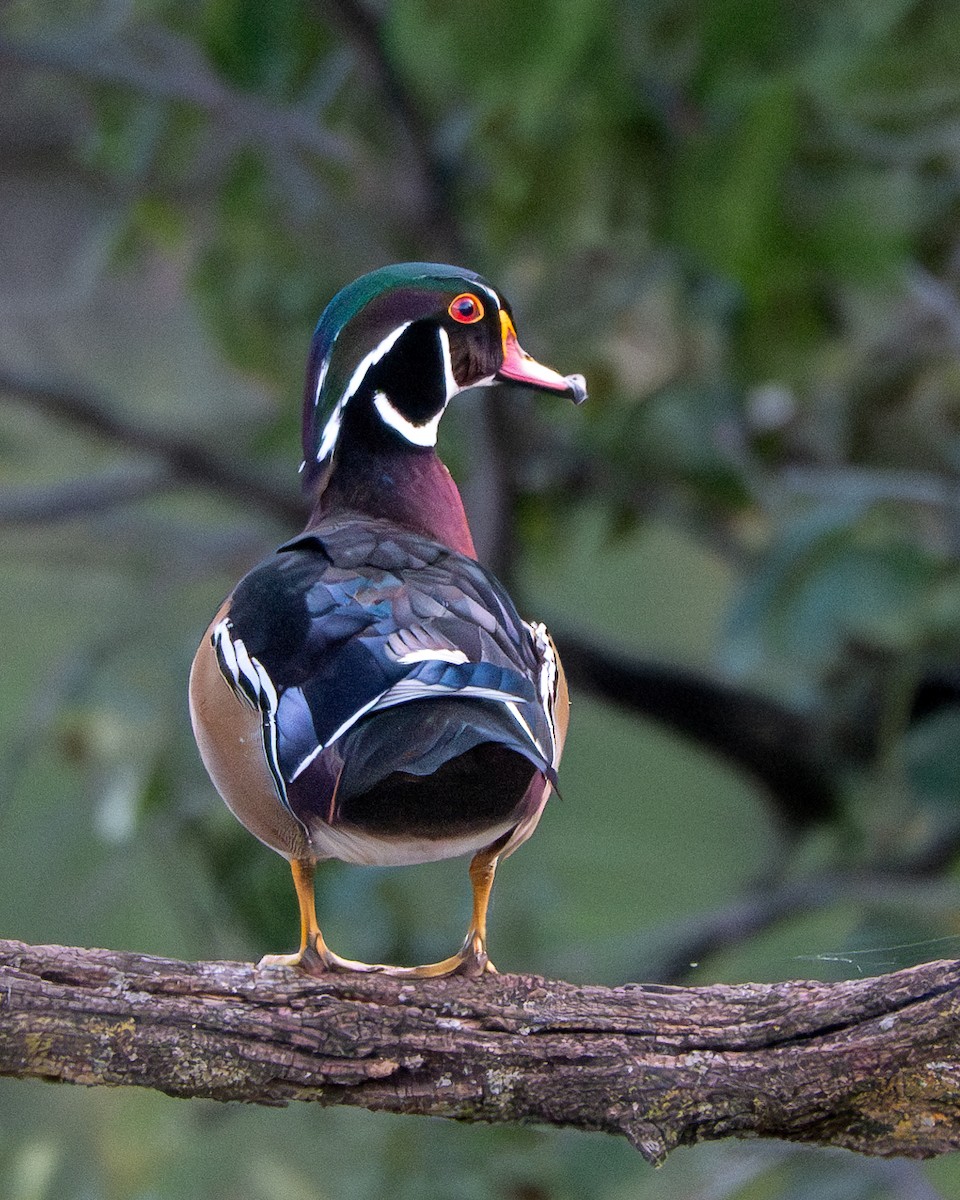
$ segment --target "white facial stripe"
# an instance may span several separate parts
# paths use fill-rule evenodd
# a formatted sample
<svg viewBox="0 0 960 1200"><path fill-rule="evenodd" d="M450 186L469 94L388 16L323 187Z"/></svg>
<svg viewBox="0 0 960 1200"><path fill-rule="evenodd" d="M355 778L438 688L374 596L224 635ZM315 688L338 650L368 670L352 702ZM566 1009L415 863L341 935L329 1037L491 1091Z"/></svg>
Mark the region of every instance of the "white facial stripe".
<svg viewBox="0 0 960 1200"><path fill-rule="evenodd" d="M491 301L494 307L499 311L502 307L500 299L493 289L480 283L474 283L474 290L484 293Z"/></svg>
<svg viewBox="0 0 960 1200"><path fill-rule="evenodd" d="M449 336L446 330L441 326L437 330L440 353L444 374L445 402L442 409L427 421L419 424L410 421L395 407L384 393L378 392L374 398L374 407L384 422L412 444L426 447L435 446L437 442L439 424L445 410L446 404L461 390L453 375Z"/></svg>
<svg viewBox="0 0 960 1200"><path fill-rule="evenodd" d="M343 400L341 398L336 405L324 428L319 448L317 452L317 461L321 462L331 453L336 443L342 421ZM333 348L332 346L320 369L315 394L315 407L319 402L320 394L326 377Z"/></svg>
<svg viewBox="0 0 960 1200"><path fill-rule="evenodd" d="M326 377L333 348L331 348L321 365L319 370L315 392L315 404L319 403L320 394Z"/></svg>
<svg viewBox="0 0 960 1200"><path fill-rule="evenodd" d="M343 412L346 405L359 388L368 370L389 351L411 322L405 322L393 330L372 350L362 359L353 373L325 426L317 454L317 461L322 462L332 453L337 441L342 423ZM317 390L317 400L325 377L329 360L329 355L321 369Z"/></svg>
<svg viewBox="0 0 960 1200"><path fill-rule="evenodd" d="M343 402L339 400L325 426L319 448L317 452L317 461L322 462L329 456L337 442L342 422L342 416Z"/></svg>
<svg viewBox="0 0 960 1200"><path fill-rule="evenodd" d="M423 447L436 446L439 424L445 410L443 409L423 424L416 424L410 421L397 410L384 393L378 392L374 398L374 406L384 423L396 431L409 443Z"/></svg>
<svg viewBox="0 0 960 1200"><path fill-rule="evenodd" d="M445 393L447 402L461 390L453 376L449 337L446 331L441 325L438 329L438 335L442 360L444 369L445 387Z"/></svg>

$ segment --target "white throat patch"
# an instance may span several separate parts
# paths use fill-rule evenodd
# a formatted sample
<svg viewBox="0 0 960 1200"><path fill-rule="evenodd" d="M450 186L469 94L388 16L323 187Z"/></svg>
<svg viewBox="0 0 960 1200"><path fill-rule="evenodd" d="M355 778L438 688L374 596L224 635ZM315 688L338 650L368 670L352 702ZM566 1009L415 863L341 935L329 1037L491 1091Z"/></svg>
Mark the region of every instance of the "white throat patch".
<svg viewBox="0 0 960 1200"><path fill-rule="evenodd" d="M374 407L381 419L409 443L423 447L435 446L437 442L439 423L451 398L461 390L453 374L449 338L444 327L439 327L437 333L444 373L445 391L444 405L434 416L419 424L411 421L396 408L385 393L377 392L374 397Z"/></svg>
<svg viewBox="0 0 960 1200"><path fill-rule="evenodd" d="M397 410L385 394L379 391L374 398L374 406L381 419L410 443L423 447L435 446L437 442L439 424L445 410L442 409L426 422L422 424L413 423Z"/></svg>

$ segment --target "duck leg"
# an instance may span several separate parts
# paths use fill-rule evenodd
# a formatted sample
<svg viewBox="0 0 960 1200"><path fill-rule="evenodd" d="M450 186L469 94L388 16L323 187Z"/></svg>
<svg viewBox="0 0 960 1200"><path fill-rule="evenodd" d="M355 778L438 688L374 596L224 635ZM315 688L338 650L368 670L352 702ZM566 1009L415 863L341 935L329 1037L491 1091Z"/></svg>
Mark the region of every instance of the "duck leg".
<svg viewBox="0 0 960 1200"><path fill-rule="evenodd" d="M265 955L257 964L257 968L295 967L308 974L319 975L332 971L350 971L367 972L382 971L389 968L342 958L327 947L317 921L314 883L316 859L292 859L291 868L299 906L301 931L299 950L292 954Z"/></svg>
<svg viewBox="0 0 960 1200"><path fill-rule="evenodd" d="M486 954L486 916L499 857L507 837L476 853L471 862L469 872L473 894L473 903L471 920L464 943L458 953L438 962L409 968L381 967L373 969L395 976L425 978L434 978L458 974L475 977L484 973L499 973Z"/></svg>
<svg viewBox="0 0 960 1200"><path fill-rule="evenodd" d="M291 866L300 912L301 933L299 950L292 954L265 955L258 963L258 968L292 967L316 976L338 971L388 974L396 977L435 978L457 974L472 976L497 972L486 951L486 917L497 865L505 839L475 854L469 868L473 897L471 921L462 947L456 954L438 962L412 967L399 967L382 964L369 964L343 958L329 949L320 930L316 914L314 883L316 861L311 859L293 859Z"/></svg>

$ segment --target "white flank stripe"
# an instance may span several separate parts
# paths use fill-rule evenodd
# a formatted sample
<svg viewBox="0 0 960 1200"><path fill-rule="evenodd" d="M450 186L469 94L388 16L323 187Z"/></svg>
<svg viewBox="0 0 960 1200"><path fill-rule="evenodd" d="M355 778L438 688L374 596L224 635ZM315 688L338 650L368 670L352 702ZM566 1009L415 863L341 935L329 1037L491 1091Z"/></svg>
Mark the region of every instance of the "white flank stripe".
<svg viewBox="0 0 960 1200"><path fill-rule="evenodd" d="M438 696L467 698L487 700L505 704L522 701L522 697L494 689L470 685L460 688L452 688L438 683L430 684L414 679L405 679L396 684L380 697L375 704L375 709L381 710L409 702Z"/></svg>
<svg viewBox="0 0 960 1200"><path fill-rule="evenodd" d="M261 711L264 751L277 792L282 804L287 804L286 792L279 764L276 716L279 703L276 689L265 668L255 657L250 656L242 639L232 639L230 633L230 621L227 617L216 626L213 635L219 647L222 658L233 677L236 693L246 704L252 704L251 696L240 684L241 674L249 687L251 693L257 697L257 705Z"/></svg>
<svg viewBox="0 0 960 1200"><path fill-rule="evenodd" d="M322 746L318 747L307 756L298 766L292 778L295 779L313 760L319 752L329 747L353 726L356 722L376 705L377 700L375 699L360 708L338 727Z"/></svg>
<svg viewBox="0 0 960 1200"><path fill-rule="evenodd" d="M540 754L545 761L551 761L545 753L533 734L528 724L520 712L515 702L507 702L506 706L526 734L530 741Z"/></svg>
<svg viewBox="0 0 960 1200"><path fill-rule="evenodd" d="M541 661L541 668L539 676L539 686L542 707L546 717L554 747L553 760L553 767L559 766L559 753L555 712L558 678L557 657L545 625L540 622L529 623L524 622L534 641L534 649Z"/></svg>
<svg viewBox="0 0 960 1200"><path fill-rule="evenodd" d="M267 711L272 721L277 711L278 701L276 690L268 674L262 664L255 658L250 658L250 662L255 671L258 682L258 690L261 695L266 696L267 702Z"/></svg>
<svg viewBox="0 0 960 1200"><path fill-rule="evenodd" d="M534 623L523 622L533 637L535 649L542 662L539 682L541 697L544 707L547 711L552 703L556 685L556 657L544 624L540 622Z"/></svg>
<svg viewBox="0 0 960 1200"><path fill-rule="evenodd" d="M410 651L395 658L397 662L404 665L424 661L436 660L443 661L453 664L463 664L469 661L468 657L462 650L453 649L434 648L436 649L423 649Z"/></svg>
<svg viewBox="0 0 960 1200"><path fill-rule="evenodd" d="M300 763L292 774L290 782L294 782L310 765L315 759L327 746L318 744Z"/></svg>
<svg viewBox="0 0 960 1200"><path fill-rule="evenodd" d="M263 725L265 744L265 750L271 765L271 773L281 801L286 804L286 792L280 768L276 717L278 706L278 699L276 690L266 670L256 658L251 658L250 661L256 672L259 683L259 695L266 698L266 708L261 702L261 709L264 719Z"/></svg>
<svg viewBox="0 0 960 1200"><path fill-rule="evenodd" d="M238 638L233 643L234 649L239 670L252 686L255 693L259 694L261 690L259 674L253 664L247 651L243 640Z"/></svg>
<svg viewBox="0 0 960 1200"><path fill-rule="evenodd" d="M386 693L382 693L356 711L342 723L324 743L313 750L298 766L292 777L294 780L307 767L320 752L331 745L354 725L361 717L374 708Z"/></svg>
<svg viewBox="0 0 960 1200"><path fill-rule="evenodd" d="M497 689L472 686L454 688L441 684L428 684L416 679L407 678L400 681L362 706L347 718L322 744L315 747L298 765L291 776L291 783L305 771L321 752L329 747L347 732L365 715L410 702L442 696L486 700L503 704L520 727L528 740L545 760L549 761L549 757L540 745L518 707L524 697ZM395 660L404 665L421 661L436 660L458 664L470 661L461 649L430 648L411 651ZM275 692L270 713L276 712ZM272 689L272 685L267 679L266 684Z"/></svg>
<svg viewBox="0 0 960 1200"><path fill-rule="evenodd" d="M229 621L225 619L215 626L213 637L220 649L221 655L233 678L234 684L239 683L239 667L229 632Z"/></svg>

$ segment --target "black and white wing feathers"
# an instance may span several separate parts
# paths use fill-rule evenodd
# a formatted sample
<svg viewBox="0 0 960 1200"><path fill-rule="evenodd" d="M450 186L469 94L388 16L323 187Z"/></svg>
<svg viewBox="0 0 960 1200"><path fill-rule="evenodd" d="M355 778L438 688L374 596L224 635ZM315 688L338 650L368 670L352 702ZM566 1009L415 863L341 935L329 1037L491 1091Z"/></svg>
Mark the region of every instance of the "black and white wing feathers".
<svg viewBox="0 0 960 1200"><path fill-rule="evenodd" d="M330 790L367 787L394 770L422 776L483 742L495 742L519 753L550 780L555 782L556 740L552 709L557 667L544 627L525 625L499 582L476 562L427 539L383 523L345 519L324 524L290 542L248 574L235 591L228 612L212 633L221 671L238 695L261 712L265 753L281 800L290 807L289 791L305 773L327 767ZM418 703L396 722L371 724L364 717ZM418 701L458 701L457 705L423 707ZM340 754L352 730L349 759Z"/></svg>

